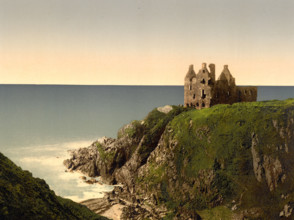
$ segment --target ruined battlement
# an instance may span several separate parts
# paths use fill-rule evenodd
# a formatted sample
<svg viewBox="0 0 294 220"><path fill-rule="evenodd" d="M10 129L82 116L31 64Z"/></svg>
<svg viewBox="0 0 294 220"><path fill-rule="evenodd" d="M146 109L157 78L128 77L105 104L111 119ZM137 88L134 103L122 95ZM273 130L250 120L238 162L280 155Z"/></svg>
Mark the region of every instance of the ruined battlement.
<svg viewBox="0 0 294 220"><path fill-rule="evenodd" d="M229 70L228 65L224 65L224 68L217 80L215 76L215 64L209 64L209 69L208 71L206 63L202 63L202 67L196 75L194 70L193 65L190 65L187 73L184 80L184 105L187 107L194 107L198 109L204 108L208 108L214 105L219 104L232 104L238 102L251 102L257 100L257 87L249 86L251 87L236 86L235 79L232 75Z"/></svg>

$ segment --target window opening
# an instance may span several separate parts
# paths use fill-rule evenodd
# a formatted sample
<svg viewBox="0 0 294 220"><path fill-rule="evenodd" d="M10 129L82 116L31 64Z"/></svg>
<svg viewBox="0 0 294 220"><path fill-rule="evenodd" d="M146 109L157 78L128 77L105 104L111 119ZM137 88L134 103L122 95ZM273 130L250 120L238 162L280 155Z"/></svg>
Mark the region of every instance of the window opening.
<svg viewBox="0 0 294 220"><path fill-rule="evenodd" d="M201 92L201 97L202 99L206 98L206 95L203 89Z"/></svg>

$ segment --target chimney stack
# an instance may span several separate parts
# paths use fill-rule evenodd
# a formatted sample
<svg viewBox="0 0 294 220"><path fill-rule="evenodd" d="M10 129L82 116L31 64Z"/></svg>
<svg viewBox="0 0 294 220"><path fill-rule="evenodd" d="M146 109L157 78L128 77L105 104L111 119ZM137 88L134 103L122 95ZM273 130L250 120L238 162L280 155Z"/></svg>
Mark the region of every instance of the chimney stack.
<svg viewBox="0 0 294 220"><path fill-rule="evenodd" d="M215 80L215 64L209 64L210 73L211 73L213 80L214 82Z"/></svg>

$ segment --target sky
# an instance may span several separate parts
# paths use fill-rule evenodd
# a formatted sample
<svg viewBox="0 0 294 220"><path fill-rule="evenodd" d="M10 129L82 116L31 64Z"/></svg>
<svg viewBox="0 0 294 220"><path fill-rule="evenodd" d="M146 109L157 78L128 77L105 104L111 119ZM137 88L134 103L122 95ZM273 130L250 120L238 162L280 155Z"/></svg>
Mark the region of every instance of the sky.
<svg viewBox="0 0 294 220"><path fill-rule="evenodd" d="M288 0L122 0L0 0L0 84L75 84L98 85L183 85L183 80L190 64L193 64L196 72L200 69L203 62L216 64L216 76L221 73L224 64L228 64L231 72L239 85L294 85L294 0Z"/></svg>

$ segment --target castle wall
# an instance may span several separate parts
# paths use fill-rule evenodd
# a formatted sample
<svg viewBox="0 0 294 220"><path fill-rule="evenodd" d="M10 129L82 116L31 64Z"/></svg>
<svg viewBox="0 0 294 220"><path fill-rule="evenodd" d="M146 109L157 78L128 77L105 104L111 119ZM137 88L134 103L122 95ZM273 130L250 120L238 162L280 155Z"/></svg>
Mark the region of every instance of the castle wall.
<svg viewBox="0 0 294 220"><path fill-rule="evenodd" d="M196 106L196 93L195 95L196 87L196 77L192 77L194 78L187 78L185 79L184 92L184 103L186 107Z"/></svg>
<svg viewBox="0 0 294 220"><path fill-rule="evenodd" d="M252 102L257 100L257 87L252 86L246 87L242 86L238 86L237 89L238 98L238 102Z"/></svg>
<svg viewBox="0 0 294 220"><path fill-rule="evenodd" d="M237 102L238 98L237 93L237 87L233 84L229 85L227 81L221 80L216 81L215 94L213 98L214 100L214 104L231 104Z"/></svg>

